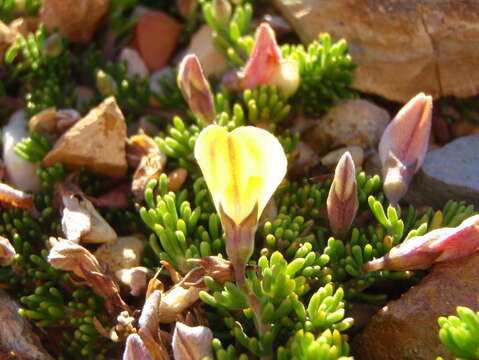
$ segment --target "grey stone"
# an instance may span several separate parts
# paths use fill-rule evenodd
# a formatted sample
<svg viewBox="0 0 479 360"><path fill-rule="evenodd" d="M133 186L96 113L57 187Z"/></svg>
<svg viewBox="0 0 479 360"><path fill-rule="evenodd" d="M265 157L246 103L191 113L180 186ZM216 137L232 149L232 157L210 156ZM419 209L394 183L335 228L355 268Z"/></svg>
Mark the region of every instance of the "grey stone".
<svg viewBox="0 0 479 360"><path fill-rule="evenodd" d="M413 204L418 205L427 204L435 207L439 207L449 200L464 201L471 203L479 210L479 135L470 136L459 138L443 147L437 150L429 152L426 157L422 168L415 177L410 187L405 200Z"/></svg>

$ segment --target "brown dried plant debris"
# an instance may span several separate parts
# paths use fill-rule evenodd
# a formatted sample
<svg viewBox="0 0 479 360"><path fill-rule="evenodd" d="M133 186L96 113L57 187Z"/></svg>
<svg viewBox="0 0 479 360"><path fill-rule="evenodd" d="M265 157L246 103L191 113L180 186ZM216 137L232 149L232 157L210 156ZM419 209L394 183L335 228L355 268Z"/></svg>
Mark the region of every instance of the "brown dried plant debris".
<svg viewBox="0 0 479 360"><path fill-rule="evenodd" d="M162 173L166 164L167 157L152 138L144 134L138 134L133 136L128 140L127 147L127 160L131 166L138 166L133 176L132 186L131 189L135 197L139 201L143 199L143 196L146 186L150 180L155 179Z"/></svg>
<svg viewBox="0 0 479 360"><path fill-rule="evenodd" d="M22 191L16 189L4 183L0 183L0 203L2 206L9 207L19 208L30 211L34 211L35 207L33 199L33 196Z"/></svg>
<svg viewBox="0 0 479 360"><path fill-rule="evenodd" d="M107 312L112 316L117 316L121 311L128 310L128 307L119 294L119 289L116 283L107 275L103 273L99 263L93 254L89 252L86 248L69 240L51 238L50 241L53 245L48 257L49 263L56 269L73 272L79 278L85 280L85 284L93 289L93 291L104 299ZM75 283L74 279L71 280Z"/></svg>

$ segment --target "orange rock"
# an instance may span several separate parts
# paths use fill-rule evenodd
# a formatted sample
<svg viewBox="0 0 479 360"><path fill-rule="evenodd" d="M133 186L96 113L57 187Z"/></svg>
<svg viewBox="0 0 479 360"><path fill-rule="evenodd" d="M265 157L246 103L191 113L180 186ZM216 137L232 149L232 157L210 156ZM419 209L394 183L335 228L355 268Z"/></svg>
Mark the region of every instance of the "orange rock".
<svg viewBox="0 0 479 360"><path fill-rule="evenodd" d="M170 57L176 48L182 29L180 25L177 21L161 11L150 11L141 15L136 26L136 35L134 44L138 49L142 57L150 71L157 71L166 65Z"/></svg>
<svg viewBox="0 0 479 360"><path fill-rule="evenodd" d="M86 43L90 41L96 29L97 25L101 19L106 13L109 7L109 0L44 0L40 12L40 18L41 22L52 28L57 26L61 34L66 36L73 42L82 43Z"/></svg>
<svg viewBox="0 0 479 360"><path fill-rule="evenodd" d="M114 98L110 97L97 107L93 109L59 138L54 147L43 160L44 166L51 166L57 163L64 163L67 167L76 168L85 167L91 171L112 177L120 177L126 174L127 166L125 149L126 133L126 125L124 117Z"/></svg>
<svg viewBox="0 0 479 360"><path fill-rule="evenodd" d="M469 257L454 261L436 264L432 271L417 285L409 289L400 299L392 301L375 315L369 323L364 332L354 340L354 355L356 360L402 360L406 359L423 360L430 360L440 356L446 359L453 359L452 355L444 345L439 341L437 317L453 315L457 306L466 306L478 310L477 295L479 291L479 253Z"/></svg>

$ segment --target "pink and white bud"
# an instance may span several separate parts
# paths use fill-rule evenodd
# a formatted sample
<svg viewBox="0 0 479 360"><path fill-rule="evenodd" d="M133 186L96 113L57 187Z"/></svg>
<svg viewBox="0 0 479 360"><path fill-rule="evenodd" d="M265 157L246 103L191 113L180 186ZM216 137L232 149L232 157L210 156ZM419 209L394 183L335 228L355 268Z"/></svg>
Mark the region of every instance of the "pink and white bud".
<svg viewBox="0 0 479 360"><path fill-rule="evenodd" d="M295 93L300 84L299 65L296 60L287 59L283 59L278 45L277 44L274 31L268 23L263 23L257 28L254 46L251 54L245 67L239 71L227 74L223 80L228 86L236 90L242 90L268 84L276 86L280 88L285 96L289 96Z"/></svg>
<svg viewBox="0 0 479 360"><path fill-rule="evenodd" d="M339 161L336 168L334 178L329 193L327 201L327 211L331 229L336 236L340 237L346 234L350 227L355 217L359 205L358 201L355 168L353 160L350 153L346 152L342 156Z"/></svg>
<svg viewBox="0 0 479 360"><path fill-rule="evenodd" d="M465 220L456 228L443 228L434 230L422 236L414 237L391 249L389 253L382 257L369 262L363 266L363 270L367 272L382 270L391 270L400 271L422 269L426 269L436 262L450 261L462 258L472 254L479 249L479 215L475 215Z"/></svg>
<svg viewBox="0 0 479 360"><path fill-rule="evenodd" d="M123 356L123 360L153 360L151 354L141 338L138 334L132 334L127 337L126 344Z"/></svg>
<svg viewBox="0 0 479 360"><path fill-rule="evenodd" d="M414 175L421 167L427 151L431 129L432 117L432 96L427 96L423 93L419 93L402 108L386 129L381 139L379 146L379 155L382 163L384 182L384 190L385 194L391 203L396 204L406 193L409 185Z"/></svg>
<svg viewBox="0 0 479 360"><path fill-rule="evenodd" d="M213 98L209 84L204 74L199 61L196 55L192 54L185 56L179 66L179 69L177 81L184 98L195 115L202 121L209 124L214 122L216 115Z"/></svg>
<svg viewBox="0 0 479 360"><path fill-rule="evenodd" d="M16 254L16 252L13 246L8 239L2 236L0 236L0 266L7 266L11 264Z"/></svg>

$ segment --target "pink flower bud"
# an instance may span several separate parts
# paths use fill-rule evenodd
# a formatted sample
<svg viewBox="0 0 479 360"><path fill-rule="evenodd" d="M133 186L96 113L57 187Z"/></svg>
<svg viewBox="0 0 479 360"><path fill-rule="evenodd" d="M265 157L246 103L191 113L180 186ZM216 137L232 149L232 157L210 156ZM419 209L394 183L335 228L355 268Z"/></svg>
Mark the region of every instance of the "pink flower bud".
<svg viewBox="0 0 479 360"><path fill-rule="evenodd" d="M355 166L350 153L346 152L342 156L339 161L336 168L333 182L330 189L327 201L327 209L330 226L334 234L339 237L344 235L349 229L355 217L358 207L357 187L355 171Z"/></svg>
<svg viewBox="0 0 479 360"><path fill-rule="evenodd" d="M393 120L386 129L381 139L379 146L379 154L383 168L384 184L384 192L391 203L396 204L406 193L413 176L420 168L424 160L427 151L431 129L432 109L432 97L421 93L413 98L401 109Z"/></svg>
<svg viewBox="0 0 479 360"><path fill-rule="evenodd" d="M277 86L282 90L285 96L289 96L295 93L300 83L299 68L299 64L293 60L282 59L280 49L277 44L274 32L270 25L266 23L262 23L258 28L256 32L255 43L248 61L242 70L232 73L228 73L223 80L226 85L235 90L240 90L257 87L266 84Z"/></svg>
<svg viewBox="0 0 479 360"><path fill-rule="evenodd" d="M479 215L475 215L465 220L456 228L443 228L434 230L422 236L414 237L391 249L389 253L364 265L363 270L367 272L380 270L382 269L399 271L421 269L426 269L436 262L450 261L465 257L474 253L479 249Z"/></svg>
<svg viewBox="0 0 479 360"><path fill-rule="evenodd" d="M184 98L195 115L202 121L209 123L213 123L216 116L213 99L209 84L204 74L199 61L196 55L186 55L179 66L179 71L177 81Z"/></svg>

